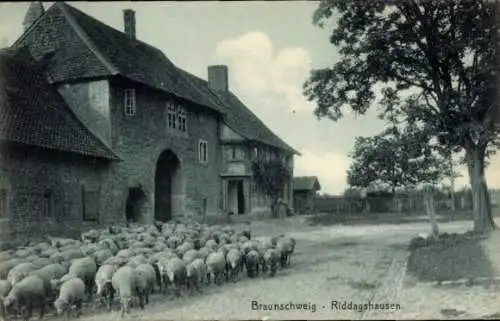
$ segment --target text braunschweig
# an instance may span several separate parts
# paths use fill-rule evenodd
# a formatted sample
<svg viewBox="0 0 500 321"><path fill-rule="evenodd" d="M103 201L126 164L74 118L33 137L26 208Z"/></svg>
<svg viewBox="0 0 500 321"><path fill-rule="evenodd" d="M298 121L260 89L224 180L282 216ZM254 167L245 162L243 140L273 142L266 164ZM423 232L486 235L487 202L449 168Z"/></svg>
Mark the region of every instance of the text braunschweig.
<svg viewBox="0 0 500 321"><path fill-rule="evenodd" d="M311 311L311 313L315 313L317 309L316 304L310 302L306 303L295 303L291 301L287 303L271 303L263 304L256 301L251 301L251 310L268 311L298 311L300 310Z"/></svg>

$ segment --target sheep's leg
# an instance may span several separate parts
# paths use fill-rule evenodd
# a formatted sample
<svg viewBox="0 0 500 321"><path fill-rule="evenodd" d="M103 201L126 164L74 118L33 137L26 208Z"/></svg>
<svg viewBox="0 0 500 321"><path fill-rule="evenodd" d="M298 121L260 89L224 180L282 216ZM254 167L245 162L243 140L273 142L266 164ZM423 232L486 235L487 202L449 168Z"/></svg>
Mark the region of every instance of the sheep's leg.
<svg viewBox="0 0 500 321"><path fill-rule="evenodd" d="M113 301L114 297L114 292L112 291L108 294L107 301L107 310L110 311L111 311Z"/></svg>
<svg viewBox="0 0 500 321"><path fill-rule="evenodd" d="M42 320L44 315L45 309L45 299L43 298L41 298L39 303L40 303L39 320Z"/></svg>
<svg viewBox="0 0 500 321"><path fill-rule="evenodd" d="M24 312L23 318L25 321L29 321L29 320L31 317L32 316L33 304L34 303L30 302Z"/></svg>
<svg viewBox="0 0 500 321"><path fill-rule="evenodd" d="M120 317L121 317L123 318L125 314L125 308L123 302L122 304L120 313Z"/></svg>
<svg viewBox="0 0 500 321"><path fill-rule="evenodd" d="M75 305L76 305L76 318L79 318L81 316L82 312L82 306L83 302L82 301L78 301Z"/></svg>
<svg viewBox="0 0 500 321"><path fill-rule="evenodd" d="M172 287L176 296L179 296L179 290L176 284L174 283L176 282L172 282Z"/></svg>
<svg viewBox="0 0 500 321"><path fill-rule="evenodd" d="M167 283L168 281L167 277L164 275L162 275L163 292L164 296L166 294L168 285Z"/></svg>
<svg viewBox="0 0 500 321"><path fill-rule="evenodd" d="M139 305L142 311L143 309L144 311L144 293L140 293L142 294L139 294L138 299L139 297Z"/></svg>

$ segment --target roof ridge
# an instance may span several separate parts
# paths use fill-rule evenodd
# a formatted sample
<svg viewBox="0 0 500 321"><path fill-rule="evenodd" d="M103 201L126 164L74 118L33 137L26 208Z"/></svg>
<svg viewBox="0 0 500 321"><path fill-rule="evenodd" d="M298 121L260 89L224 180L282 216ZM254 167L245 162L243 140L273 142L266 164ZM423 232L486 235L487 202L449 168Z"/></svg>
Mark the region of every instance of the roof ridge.
<svg viewBox="0 0 500 321"><path fill-rule="evenodd" d="M78 36L87 47L96 57L108 70L112 75L116 75L120 73L117 68L113 65L97 47L90 38L81 27L71 13L67 10L70 6L73 9L81 11L77 9L68 5L64 2L56 2L54 5L58 6L61 11L69 24Z"/></svg>
<svg viewBox="0 0 500 321"><path fill-rule="evenodd" d="M197 86L190 81L182 72L179 72L180 77L188 83L191 87L195 88L195 90L205 97L212 103L217 106L220 107L219 104L216 103L207 95ZM221 114L225 114L225 111L223 110L220 111Z"/></svg>
<svg viewBox="0 0 500 321"><path fill-rule="evenodd" d="M211 89L208 85L208 81L189 72L185 70L178 67L177 68L193 77L197 78L198 80L202 81L207 85L207 89L217 98L222 105L226 105L227 109L232 107L223 99L219 93ZM230 125L228 123L225 118L226 117L223 117L223 121L226 126L227 126L236 133L241 136L247 139L250 139L243 134L237 129ZM229 91L228 89L228 93L232 93Z"/></svg>
<svg viewBox="0 0 500 321"><path fill-rule="evenodd" d="M206 82L205 80L179 67L177 67L174 63L174 65L179 72L180 76L185 80L201 94L205 97L211 102L218 106L223 108L223 102L217 95L218 102L214 102L211 97L207 95L195 84L187 77L183 74L186 73L193 77L197 78L202 81ZM226 113L222 108L221 113L222 115L226 114ZM212 92L210 88L208 86L208 89Z"/></svg>
<svg viewBox="0 0 500 321"><path fill-rule="evenodd" d="M233 91L228 90L228 93L232 95L234 98L240 102L242 106L244 106L247 111L253 115L252 119L256 122L259 122L264 127L273 135L286 146L297 153L299 155L301 154L300 153L290 146L273 131L269 128L269 126L264 123L254 112L243 103L239 97L232 92Z"/></svg>

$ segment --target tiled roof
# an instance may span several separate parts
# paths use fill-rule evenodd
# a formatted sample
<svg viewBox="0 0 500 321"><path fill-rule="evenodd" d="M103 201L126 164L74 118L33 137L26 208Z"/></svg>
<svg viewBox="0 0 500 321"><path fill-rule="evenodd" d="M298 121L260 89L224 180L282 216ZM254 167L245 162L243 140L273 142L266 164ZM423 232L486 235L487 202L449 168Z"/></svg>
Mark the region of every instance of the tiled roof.
<svg viewBox="0 0 500 321"><path fill-rule="evenodd" d="M315 176L301 176L299 177L294 177L293 180L293 189L296 190L311 190L315 188L315 184L317 188L319 191L321 188L317 177Z"/></svg>
<svg viewBox="0 0 500 321"><path fill-rule="evenodd" d="M139 40L134 39L73 7L62 2L56 2L44 15L36 24L41 23L45 19L51 19L55 21L62 16L77 36L67 42L66 46L55 51L49 71L53 82L63 82L77 79L119 75L200 105L213 109L221 113L222 109L214 103L180 74L174 64L159 50ZM16 43L24 43L23 38L29 37L30 29ZM60 32L59 37L67 37L68 32Z"/></svg>
<svg viewBox="0 0 500 321"><path fill-rule="evenodd" d="M57 37L73 37L63 41L64 45L54 50L48 69L52 82L63 82L80 79L119 75L212 109L222 114L228 113L224 118L227 125L246 139L253 140L294 153L299 154L276 135L249 109L231 92L221 95L214 93L208 86L207 82L178 68L159 50L145 43L135 39L131 39L125 34L76 9L62 2L55 2L45 13L21 38L16 41L15 45L21 45L25 44L36 47L36 41L28 41L30 34L38 24L50 21L54 26L49 27L58 29ZM61 20L71 27L72 33L61 30ZM72 34L77 36L67 36Z"/></svg>
<svg viewBox="0 0 500 321"><path fill-rule="evenodd" d="M72 152L93 157L113 159L119 158L111 151L80 122L60 95L47 81L42 68L31 56L27 49L21 48L20 50L6 49L0 51L0 140L14 142L51 149Z"/></svg>
<svg viewBox="0 0 500 321"><path fill-rule="evenodd" d="M208 96L210 96L220 104L224 109L226 113L224 117L225 123L233 130L245 138L266 144L292 153L299 154L299 153L287 144L270 130L255 114L232 93L229 91L226 93L216 93L210 89L208 82L188 72L181 69L177 69L181 72Z"/></svg>

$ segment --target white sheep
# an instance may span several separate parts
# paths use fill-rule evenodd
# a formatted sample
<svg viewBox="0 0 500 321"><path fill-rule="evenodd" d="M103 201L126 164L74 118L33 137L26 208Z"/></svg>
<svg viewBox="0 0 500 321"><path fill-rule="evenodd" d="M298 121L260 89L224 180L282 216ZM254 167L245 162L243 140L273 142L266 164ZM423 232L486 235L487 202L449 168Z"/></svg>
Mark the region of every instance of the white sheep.
<svg viewBox="0 0 500 321"><path fill-rule="evenodd" d="M39 319L43 319L46 298L43 281L39 276L33 275L29 275L13 286L8 295L2 299L3 315L4 321L6 318L6 310L12 307L16 307L18 312L23 311L23 320L29 320L32 314L33 306L37 304L40 310Z"/></svg>
<svg viewBox="0 0 500 321"><path fill-rule="evenodd" d="M274 249L270 248L272 249L267 249L264 255L264 261L263 259L264 264L262 266L262 271L265 272L269 271L270 276L274 276L277 270L280 260L280 253L278 250Z"/></svg>
<svg viewBox="0 0 500 321"><path fill-rule="evenodd" d="M29 262L19 264L10 270L7 276L7 279L11 284L13 286L29 275L32 271L36 270L36 268L33 264Z"/></svg>
<svg viewBox="0 0 500 321"><path fill-rule="evenodd" d="M97 266L93 258L88 257L84 257L86 258L81 258L73 260L69 268L68 274L79 278L85 283L86 287L87 294L91 297L94 284L95 275L97 271Z"/></svg>
<svg viewBox="0 0 500 321"><path fill-rule="evenodd" d="M193 260L193 261L186 265L186 274L187 284L188 288L193 288L200 291L200 286L202 285L207 274L207 268L205 263L203 259L198 258Z"/></svg>
<svg viewBox="0 0 500 321"><path fill-rule="evenodd" d="M276 247L281 254L281 266L284 267L290 265L291 261L291 255L293 254L295 246L296 243L294 238L285 236L278 239Z"/></svg>
<svg viewBox="0 0 500 321"><path fill-rule="evenodd" d="M149 304L149 297L153 290L155 286L156 280L156 273L154 269L150 264L145 263L137 266L135 269L137 281L136 289L138 293L141 308L143 308L145 304Z"/></svg>
<svg viewBox="0 0 500 321"><path fill-rule="evenodd" d="M242 256L241 252L237 249L233 248L228 251L228 252L226 256L226 280L229 281L230 277L233 282L235 282L238 280L240 269L241 271L242 263Z"/></svg>
<svg viewBox="0 0 500 321"><path fill-rule="evenodd" d="M182 258L186 263L187 264L193 261L198 258L201 258L201 254L197 250L193 249L186 251L182 257Z"/></svg>
<svg viewBox="0 0 500 321"><path fill-rule="evenodd" d="M245 256L245 264L247 272L248 277L254 277L258 276L259 272L259 268L260 256L258 252L254 250L250 250Z"/></svg>
<svg viewBox="0 0 500 321"><path fill-rule="evenodd" d="M134 269L130 266L123 266L118 269L114 274L112 278L112 285L115 292L119 295L121 306L121 314L122 318L125 314L128 314L130 309L130 305L136 293L136 278Z"/></svg>
<svg viewBox="0 0 500 321"><path fill-rule="evenodd" d="M9 281L5 280L0 280L0 297L4 297L7 296L10 291L12 287L12 286Z"/></svg>
<svg viewBox="0 0 500 321"><path fill-rule="evenodd" d="M220 285L225 272L226 266L226 262L224 254L221 252L213 252L208 255L206 260L207 270L207 280L209 284L213 280L215 284Z"/></svg>
<svg viewBox="0 0 500 321"><path fill-rule="evenodd" d="M67 320L68 311L72 306L76 306L76 316L79 317L81 313L82 304L85 298L85 286L84 281L77 277L71 279L64 282L61 286L58 297L54 303L54 306L58 315L63 315L63 320Z"/></svg>
<svg viewBox="0 0 500 321"><path fill-rule="evenodd" d="M97 289L96 292L97 299L102 302L102 300L106 300L107 307L108 311L111 310L111 304L113 299L114 293L112 282L112 278L114 274L118 268L116 265L107 264L100 266L96 273L95 278L95 284Z"/></svg>

